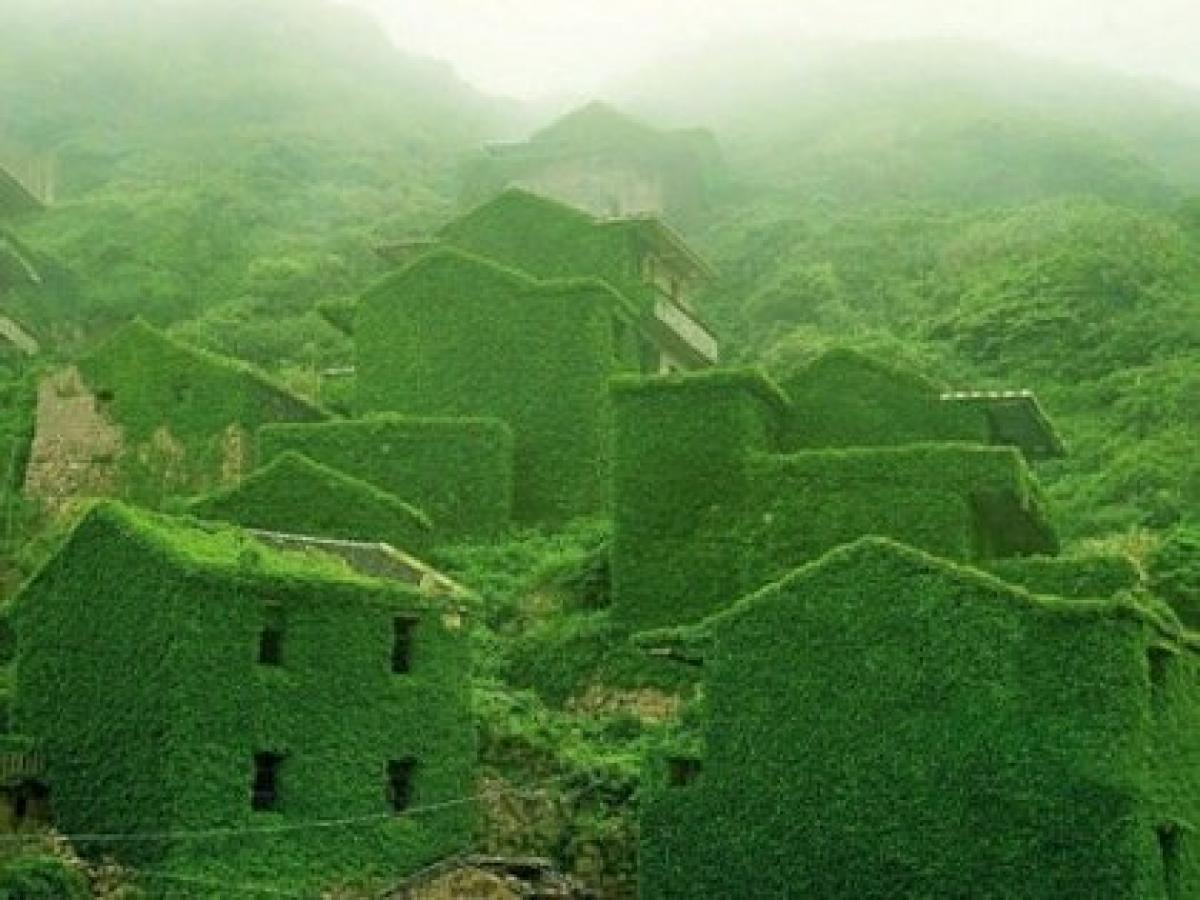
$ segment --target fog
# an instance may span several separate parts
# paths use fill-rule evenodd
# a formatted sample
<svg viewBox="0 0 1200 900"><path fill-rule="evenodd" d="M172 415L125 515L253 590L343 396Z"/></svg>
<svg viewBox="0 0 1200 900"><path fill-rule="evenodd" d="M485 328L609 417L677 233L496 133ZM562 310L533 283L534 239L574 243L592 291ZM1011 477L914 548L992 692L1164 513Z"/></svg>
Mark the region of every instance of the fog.
<svg viewBox="0 0 1200 900"><path fill-rule="evenodd" d="M792 36L802 39L861 39L962 38L995 43L1026 51L1200 86L1200 3L1195 0L736 0L512 0L342 0L375 12L400 47L450 62L465 79L488 91L529 99L592 93L660 58L729 39Z"/></svg>

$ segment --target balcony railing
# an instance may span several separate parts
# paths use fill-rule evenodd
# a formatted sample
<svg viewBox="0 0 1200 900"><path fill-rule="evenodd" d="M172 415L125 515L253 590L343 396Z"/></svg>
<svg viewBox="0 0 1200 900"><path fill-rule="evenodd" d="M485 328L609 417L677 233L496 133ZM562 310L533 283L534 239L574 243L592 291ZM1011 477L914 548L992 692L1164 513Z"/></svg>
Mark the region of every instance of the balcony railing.
<svg viewBox="0 0 1200 900"><path fill-rule="evenodd" d="M696 354L710 363L715 364L718 360L718 342L703 324L676 302L660 296L655 299L654 313L655 319L668 329Z"/></svg>

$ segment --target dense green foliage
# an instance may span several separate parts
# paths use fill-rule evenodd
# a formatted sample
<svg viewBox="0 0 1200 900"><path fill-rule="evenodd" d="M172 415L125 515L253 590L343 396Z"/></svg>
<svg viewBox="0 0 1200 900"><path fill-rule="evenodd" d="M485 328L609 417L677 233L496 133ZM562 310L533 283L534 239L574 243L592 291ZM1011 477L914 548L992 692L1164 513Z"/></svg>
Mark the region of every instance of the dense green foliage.
<svg viewBox="0 0 1200 900"><path fill-rule="evenodd" d="M645 626L695 620L839 545L868 533L890 536L953 559L976 560L1058 550L1058 540L1044 512L1042 496L1017 450L948 443L780 453L778 423L790 420L790 409L772 383L760 377L722 373L625 380L618 384L613 566L614 610L621 620ZM918 418L916 424L897 420L897 430L908 435L929 421Z"/></svg>
<svg viewBox="0 0 1200 900"><path fill-rule="evenodd" d="M358 410L365 412L394 412L415 416L486 417L507 422L514 436L514 515L523 522L563 521L574 516L599 513L607 506L610 429L608 378L618 366L617 325L629 322L622 299L599 281L540 282L457 252L441 250L426 256L375 286L362 301L356 324Z"/></svg>
<svg viewBox="0 0 1200 900"><path fill-rule="evenodd" d="M1146 581L1191 624L1197 623L1195 527L1200 521L1200 339L1194 305L1200 293L1200 101L1186 92L971 46L773 47L761 43L731 65L717 47L633 86L650 123L712 127L726 154L731 180L702 186L705 215L675 219L723 276L697 303L722 336L724 359L763 365L793 399L791 416L771 390L747 400L689 382L677 399L621 392L620 404L652 425L619 439L613 464L627 489L616 515L610 604L604 525L494 542L518 509L601 510L602 481L583 474L604 418L550 414L569 392L547 373L582 371L576 336L604 345L599 316L577 316L580 334L521 337L537 404L519 405L494 361L501 330L530 320L480 308L459 375L429 366L380 408L505 419L500 423L361 422L265 430L260 464L293 449L433 514L438 562L484 595L475 641L482 780L545 790L526 806L503 794L489 810L481 848L552 856L615 898L632 894L636 761L670 727L641 713L692 696L696 672L645 656L626 641L635 622L689 619L723 606L837 542L872 530L969 558L988 555L987 520L1033 524L1023 548L1047 549L1037 496L1012 454L937 447L897 454L776 455L776 451L991 437L973 410L934 411L936 387L1036 390L1072 454L1038 467L1063 534L1147 546ZM384 267L374 245L425 233L452 216L456 167L484 139L513 131L505 104L478 96L439 66L407 58L355 12L319 0L5 0L0 7L0 140L57 159L57 202L45 213L4 222L0 305L34 329L56 363L138 314L191 343L260 365L290 388L354 414L350 312ZM543 278L601 277L639 306L638 227L601 226L557 205L514 192L442 231L442 241ZM112 372L123 380L108 410L141 446L164 424L208 473L219 471L222 429L274 420L239 411L245 381L165 349L130 350ZM873 664L904 686L936 662L931 645L966 672L999 658L1012 631L980 628L969 646L931 618L885 631L852 653L831 613L815 665L827 667L830 716ZM1052 685L1064 741L1032 728L1028 753L1064 763L1050 790L1073 784L1074 710L1104 707L1113 720L1143 688L1126 671L1139 646L1085 686L1081 666L1104 653L1092 622L1051 636L1062 663L1029 658L1027 684ZM1200 811L1172 812L1169 801L1190 795L1196 748L1181 743L1196 680L1189 654L1170 655L1150 761L1163 811L1136 815L1144 854L1163 821L1200 822ZM888 836L947 835L957 816L964 884L1003 848L967 858L984 811L1040 815L1040 783L979 781L962 792L978 809L958 808L952 791ZM682 820L680 866L705 848L769 846L778 798L744 822L721 818L744 791L773 790L794 775L757 757L731 775L729 797ZM1039 593L1096 596L1137 583L1122 559L974 560L1002 579ZM881 734L913 742L904 776L942 784L920 764L947 734L925 732L947 695L930 690L893 715L882 689L861 703L863 747L878 748ZM582 114L534 135L533 144L609 149L655 142L625 117ZM824 842L837 871L903 890L919 845L885 858L888 840L864 844ZM0 447L16 482L32 422L32 382L14 365L0 375ZM195 845L207 857L186 870L230 883L230 866L275 891L274 852L228 841ZM47 554L54 529L26 544L38 510L13 495L2 497L7 581ZM1047 813L1050 860L1083 859L1088 813L1111 795L1083 786L1072 822ZM157 671L152 649L173 622L125 611L111 624L146 633L121 645L137 674ZM1006 505L977 504L972 516L949 488L959 465L1005 484ZM798 637L791 616L763 636L764 664L793 665ZM199 663L181 694L200 711L228 677ZM887 361L856 372L812 363L828 347L868 352ZM159 571L128 599L156 611L178 582ZM1121 840L1094 839L1096 849L1089 888L1119 867ZM771 724L789 752L813 739L790 706ZM296 531L301 497L288 492L253 503ZM144 555L95 550L83 583L111 564L145 572ZM166 464L134 477L140 499L158 502ZM129 770L153 780L162 762L133 741ZM458 315L397 296L424 326ZM530 464L520 429L537 422L545 467ZM969 730L986 764L1014 743ZM752 885L734 864L713 877L733 897ZM868 768L860 809L876 811L892 792L868 790L881 771ZM184 767L222 785L229 775L195 752ZM1098 732L1093 737L1122 766L1129 739ZM196 371L202 397L172 394L176 373ZM123 724L147 688L133 684L112 717ZM806 813L829 797L815 785L789 808ZM898 478L891 492L863 488L863 472ZM875 628L889 605L874 603L851 628ZM790 849L750 873L789 872ZM414 336L385 308L396 349ZM1050 866L1037 890L1071 895ZM288 877L315 858L303 847L287 856ZM783 828L823 828L820 808ZM112 633L83 602L77 605L98 636ZM113 759L102 731L79 742ZM487 411L448 402L491 393ZM728 860L712 855L697 862L707 878ZM305 528L333 528L317 503ZM486 535L486 546L446 547L461 536ZM85 698L111 701L92 681L81 681ZM966 721L977 727L991 706L977 702ZM1157 898L1163 885L1154 877L1136 888ZM937 490L917 487L940 465ZM871 600L895 600L890 581ZM1185 866L1195 859L1181 824ZM829 472L841 491L818 489Z"/></svg>
<svg viewBox="0 0 1200 900"><path fill-rule="evenodd" d="M21 310L66 342L76 324L110 322L141 314L160 325L200 316L187 332L211 347L265 364L302 365L345 358L346 346L311 311L314 302L331 295L352 296L367 284L379 265L372 255L370 230L400 234L443 217L454 193L453 158L481 140L508 107L469 89L444 65L403 55L365 14L321 0L180 0L148 6L137 0L10 0L0 12L0 106L4 111L4 139L57 159L57 201L50 213L18 222L20 235L69 270L63 290L20 298Z"/></svg>
<svg viewBox="0 0 1200 900"><path fill-rule="evenodd" d="M1182 620L1191 628L1200 627L1200 529L1189 527L1180 527L1167 534L1159 546L1155 548L1147 562L1150 586L1157 596L1170 603Z"/></svg>
<svg viewBox="0 0 1200 900"><path fill-rule="evenodd" d="M90 896L85 879L81 873L69 867L60 859L50 856L29 856L15 858L0 866L0 900L85 900Z"/></svg>
<svg viewBox="0 0 1200 900"><path fill-rule="evenodd" d="M370 542L383 542L407 553L422 557L430 545L433 527L429 519L422 511L367 483L292 452L285 452L260 469L250 474L236 486L198 499L189 505L188 512L201 518L221 520L246 527L285 533Z"/></svg>
<svg viewBox="0 0 1200 900"><path fill-rule="evenodd" d="M104 504L91 512L15 602L18 638L15 726L36 738L47 757L58 825L67 833L145 835L145 839L83 848L116 853L138 864L165 865L173 871L287 885L326 884L333 877L395 877L465 846L470 834L470 804L450 803L471 794L473 750L466 676L468 661L465 634L443 625L441 606L406 587L356 576L331 556L271 551L234 529L199 526ZM255 753L281 753L277 810L257 812L250 807ZM388 804L388 761L415 759L410 813L393 815ZM398 616L415 622L408 673L392 673L394 621ZM279 665L260 664L262 634L269 628L279 631ZM348 822L335 829L312 825L328 821ZM63 653L63 647L87 647L87 652Z"/></svg>
<svg viewBox="0 0 1200 900"><path fill-rule="evenodd" d="M1083 557L1049 557L1037 556L983 561L976 564L982 569L1010 583L1021 586L1033 593L1066 598L1107 598L1121 591L1132 590L1141 586L1142 578L1135 564L1128 557L1094 555Z"/></svg>
<svg viewBox="0 0 1200 900"><path fill-rule="evenodd" d="M507 425L499 420L464 418L413 418L384 415L353 421L342 421L308 425L267 426L258 433L258 457L263 464L290 450L368 483L428 513L438 541L495 535L503 531L512 520L513 474L513 434Z"/></svg>
<svg viewBox="0 0 1200 900"><path fill-rule="evenodd" d="M500 541L440 548L435 557L438 566L478 593L474 617L476 710L480 740L479 775L487 785L539 785L536 795L512 796L501 792L494 803L485 803L479 849L522 855L543 852L609 899L632 900L636 895L636 826L633 813L643 755L670 739L679 702L695 694L694 672L648 656L627 641L628 629L615 627L607 617L607 526L603 521L581 520L551 531L521 530Z"/></svg>
<svg viewBox="0 0 1200 900"><path fill-rule="evenodd" d="M641 824L641 896L645 898L756 897L888 898L969 896L973 898L1160 897L1165 876L1181 898L1200 888L1200 868L1189 853L1164 863L1155 830L1186 828L1200 803L1196 780L1173 767L1197 746L1191 723L1199 705L1195 648L1179 640L1178 627L1123 601L1076 603L1033 598L1017 588L886 541L870 538L834 552L705 623L707 705L701 775L692 784L671 787L664 772L651 773ZM1159 651L1169 655L1169 680L1160 684L1157 664L1146 659Z"/></svg>

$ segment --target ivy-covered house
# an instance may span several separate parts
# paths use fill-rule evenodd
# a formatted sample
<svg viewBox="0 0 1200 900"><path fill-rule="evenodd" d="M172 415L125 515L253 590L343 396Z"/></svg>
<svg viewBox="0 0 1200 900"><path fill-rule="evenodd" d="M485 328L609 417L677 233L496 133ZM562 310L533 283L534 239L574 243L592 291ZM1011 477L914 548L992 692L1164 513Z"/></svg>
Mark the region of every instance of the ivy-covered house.
<svg viewBox="0 0 1200 900"><path fill-rule="evenodd" d="M702 129L663 131L627 115L605 103L593 102L569 113L521 142L495 142L487 145L465 169L467 199L480 199L508 187L519 187L566 202L600 216L654 215L683 220L706 209L723 177L722 155L712 134Z"/></svg>
<svg viewBox="0 0 1200 900"><path fill-rule="evenodd" d="M17 640L12 717L14 729L32 740L41 755L57 828L75 835L122 835L120 842L79 840L80 848L178 876L216 879L215 884L269 883L313 887L343 878L394 877L466 848L471 838L471 806L460 801L472 793L473 731L469 707L467 645L460 612L448 598L355 571L337 556L285 542L272 547L237 529L154 515L107 502L93 508L14 602L11 617Z"/></svg>
<svg viewBox="0 0 1200 900"><path fill-rule="evenodd" d="M363 412L399 412L416 417L490 418L506 423L513 432L514 514L520 521L545 521L605 508L611 416L607 381L615 371L637 369L636 317L626 300L600 279L540 280L456 250L439 249L418 259L369 291L360 304L357 327L359 408Z"/></svg>
<svg viewBox="0 0 1200 900"><path fill-rule="evenodd" d="M979 420L955 438L938 417L951 412L950 424L963 423L962 411L931 399L924 425L898 415L894 428L910 438L906 443L847 446L842 439L866 440L864 426L886 431L883 416L876 423L836 424L839 411L832 399L815 406L811 396L796 404L774 383L758 372L729 370L660 377L619 379L614 387L615 425L612 571L614 616L628 624L644 627L696 621L833 548L868 534L894 537L948 559L973 562L1056 553L1059 545L1036 483L1019 448L985 444L986 423ZM813 448L804 448L805 433L820 435ZM926 427L928 437L914 441Z"/></svg>
<svg viewBox="0 0 1200 900"><path fill-rule="evenodd" d="M189 347L139 320L124 326L72 365L46 376L39 385L35 436L25 480L26 492L53 507L65 498L76 496L119 496L156 506L164 496L199 492L234 483L252 467L253 433L262 425L274 422L314 422L328 419L328 414L245 363Z"/></svg>
<svg viewBox="0 0 1200 900"><path fill-rule="evenodd" d="M609 502L612 412L608 382L614 374L687 370L710 367L717 359L717 341L691 308L688 297L712 273L673 231L655 219L602 220L546 198L513 188L444 227L435 241L390 250L405 263L363 295L355 313L357 415L392 414L411 419L491 420L511 428L513 442L511 514L517 522L538 523L606 512ZM458 519L439 515L440 497L416 498L442 527ZM443 492L460 478L445 465L439 467Z"/></svg>
<svg viewBox="0 0 1200 900"><path fill-rule="evenodd" d="M698 625L646 634L642 643L702 665L706 696L700 745L656 760L641 804L639 894L645 900L682 900L697 897L819 897L828 900L895 900L901 898L1176 900L1200 896L1200 861L1194 824L1200 819L1200 652L1200 646L1167 611L1100 592L1084 600L1033 594L1013 584L881 538L866 538L836 550L747 596Z"/></svg>
<svg viewBox="0 0 1200 900"><path fill-rule="evenodd" d="M639 216L605 219L537 194L512 187L443 227L430 242L384 246L380 251L399 262L410 262L414 252L425 252L436 247L453 247L541 280L599 278L621 295L636 313L634 328L639 339L640 367L645 372L682 371L711 366L718 361L717 339L691 305L697 291L715 276L710 266L672 229L656 216Z"/></svg>

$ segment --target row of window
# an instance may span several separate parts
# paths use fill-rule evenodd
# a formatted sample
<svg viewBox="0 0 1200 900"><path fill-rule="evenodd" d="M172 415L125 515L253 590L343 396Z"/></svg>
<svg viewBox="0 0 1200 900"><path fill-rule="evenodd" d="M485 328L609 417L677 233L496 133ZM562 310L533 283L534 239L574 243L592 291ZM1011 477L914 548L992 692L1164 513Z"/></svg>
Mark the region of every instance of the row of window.
<svg viewBox="0 0 1200 900"><path fill-rule="evenodd" d="M273 610L268 612L268 619L260 633L258 655L258 663L262 665L275 666L283 666L285 629L281 614L277 611ZM397 617L393 621L393 637L391 655L391 671L396 674L411 673L413 650L417 620Z"/></svg>
<svg viewBox="0 0 1200 900"><path fill-rule="evenodd" d="M254 755L254 775L251 787L251 806L254 811L265 812L280 810L279 783L281 771L286 764L286 755L274 752L259 752ZM405 812L412 804L414 782L417 766L416 760L411 757L387 762L384 793L390 808L397 813Z"/></svg>

